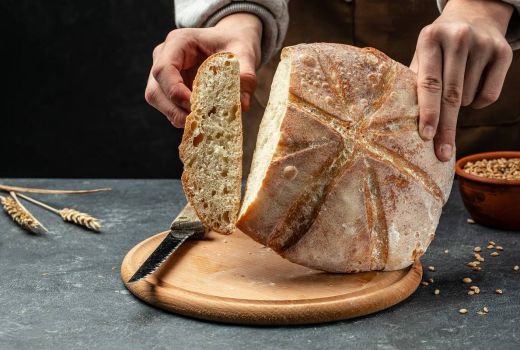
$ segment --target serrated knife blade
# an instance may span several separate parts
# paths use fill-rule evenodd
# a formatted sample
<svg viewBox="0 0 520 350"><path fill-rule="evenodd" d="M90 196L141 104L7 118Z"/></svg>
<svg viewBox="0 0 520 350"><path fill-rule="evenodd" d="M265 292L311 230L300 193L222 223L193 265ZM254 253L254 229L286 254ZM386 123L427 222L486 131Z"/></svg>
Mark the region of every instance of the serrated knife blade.
<svg viewBox="0 0 520 350"><path fill-rule="evenodd" d="M193 208L188 203L175 219L171 225L169 232L158 246L128 281L127 283L134 283L139 281L156 271L187 239L202 239L205 234L205 228L197 216Z"/></svg>

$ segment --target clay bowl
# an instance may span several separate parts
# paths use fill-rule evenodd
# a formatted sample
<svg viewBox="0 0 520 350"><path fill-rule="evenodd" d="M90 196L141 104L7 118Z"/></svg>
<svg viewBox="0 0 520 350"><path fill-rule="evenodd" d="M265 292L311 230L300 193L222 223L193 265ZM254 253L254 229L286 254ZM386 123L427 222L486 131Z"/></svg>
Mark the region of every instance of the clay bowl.
<svg viewBox="0 0 520 350"><path fill-rule="evenodd" d="M500 151L474 154L460 159L456 162L456 173L459 177L459 182L460 192L465 206L474 220L478 223L486 226L508 230L520 230L520 180L503 180L487 178L473 175L467 173L463 170L464 166L467 162L474 162L482 159L511 158L520 158L520 152L508 151Z"/></svg>

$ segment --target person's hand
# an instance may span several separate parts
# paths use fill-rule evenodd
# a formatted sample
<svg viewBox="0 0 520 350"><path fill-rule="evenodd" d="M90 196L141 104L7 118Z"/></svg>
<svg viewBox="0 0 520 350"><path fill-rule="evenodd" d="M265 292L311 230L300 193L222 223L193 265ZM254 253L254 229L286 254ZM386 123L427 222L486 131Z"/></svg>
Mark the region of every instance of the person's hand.
<svg viewBox="0 0 520 350"><path fill-rule="evenodd" d="M511 6L500 1L490 0L449 0L441 15L430 25L424 27L419 36L415 54L410 68L418 73L419 133L424 140L434 139L435 152L439 160L447 161L452 158L455 147L455 138L457 118L460 106L470 106L474 108L483 108L495 102L499 97L505 77L512 60L512 51L504 36L513 10Z"/></svg>
<svg viewBox="0 0 520 350"><path fill-rule="evenodd" d="M260 64L261 50L262 21L257 17L246 13L236 13L228 16L219 21L215 27L207 28L190 28L173 30L168 35L164 43L157 46L153 53L153 63L145 92L145 98L148 103L164 114L175 127L184 127L185 119L190 110L190 100L192 83L199 66L211 54L223 51L233 52L237 57L240 64L241 96L242 109L246 112L249 108L250 100L256 86L256 78L255 69Z"/></svg>

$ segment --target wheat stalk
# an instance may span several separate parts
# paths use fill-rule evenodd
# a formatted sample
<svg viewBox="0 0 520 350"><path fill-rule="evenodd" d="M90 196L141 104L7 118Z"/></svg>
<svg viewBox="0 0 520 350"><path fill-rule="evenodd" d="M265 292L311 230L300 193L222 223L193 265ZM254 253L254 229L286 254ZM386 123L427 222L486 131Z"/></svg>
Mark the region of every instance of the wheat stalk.
<svg viewBox="0 0 520 350"><path fill-rule="evenodd" d="M88 214L80 212L74 209L67 208L59 209L54 208L49 205L39 201L26 195L18 194L20 197L54 213L60 216L64 221L73 223L77 225L82 226L94 231L99 232L101 227L99 220L93 217Z"/></svg>
<svg viewBox="0 0 520 350"><path fill-rule="evenodd" d="M84 194L100 192L106 191L110 191L112 188L102 188L82 190L53 190L33 188L19 187L0 184L0 190L9 192L13 191L18 193L23 192L31 193L50 194Z"/></svg>
<svg viewBox="0 0 520 350"><path fill-rule="evenodd" d="M47 232L47 230L19 201L15 193L11 191L10 196L4 197L0 195L0 201L2 205L4 210L18 225L27 230L33 233L39 234L43 232Z"/></svg>

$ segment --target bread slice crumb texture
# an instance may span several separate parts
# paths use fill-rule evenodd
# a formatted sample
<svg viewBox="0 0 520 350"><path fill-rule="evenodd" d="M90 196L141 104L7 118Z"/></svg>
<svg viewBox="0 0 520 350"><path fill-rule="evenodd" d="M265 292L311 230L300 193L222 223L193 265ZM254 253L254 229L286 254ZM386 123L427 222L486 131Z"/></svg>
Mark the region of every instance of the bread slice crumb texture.
<svg viewBox="0 0 520 350"><path fill-rule="evenodd" d="M182 181L183 187L188 200L206 227L218 232L228 234L234 231L240 204L242 167L242 129L240 95L240 81L239 64L237 58L232 53L219 53L209 57L200 67L194 81L191 99L191 113L187 116L182 142L180 146L180 156L184 166Z"/></svg>

